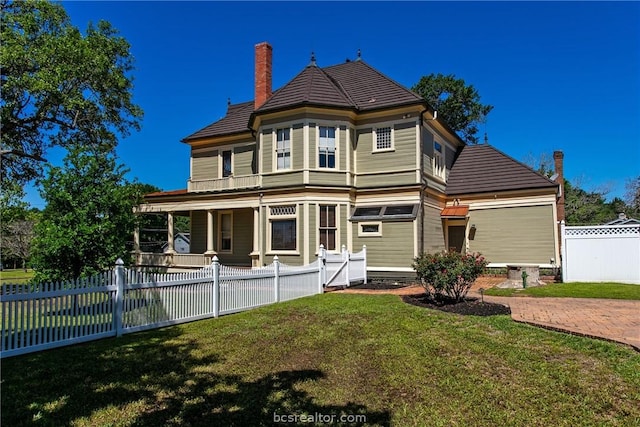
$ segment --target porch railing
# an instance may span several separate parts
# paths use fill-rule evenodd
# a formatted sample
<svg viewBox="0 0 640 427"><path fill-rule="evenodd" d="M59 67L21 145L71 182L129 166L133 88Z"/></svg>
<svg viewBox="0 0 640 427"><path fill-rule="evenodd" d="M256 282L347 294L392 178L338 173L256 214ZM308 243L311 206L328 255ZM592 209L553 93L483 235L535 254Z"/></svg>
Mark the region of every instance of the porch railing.
<svg viewBox="0 0 640 427"><path fill-rule="evenodd" d="M159 253L143 253L136 253L136 265L143 266L174 267L204 267L210 265L212 261L212 256L204 254L187 254L177 253L173 254Z"/></svg>
<svg viewBox="0 0 640 427"><path fill-rule="evenodd" d="M249 175L245 176L233 176L215 179L197 180L188 180L188 192L194 192L219 191L236 189L255 188L259 187L260 183L260 175Z"/></svg>

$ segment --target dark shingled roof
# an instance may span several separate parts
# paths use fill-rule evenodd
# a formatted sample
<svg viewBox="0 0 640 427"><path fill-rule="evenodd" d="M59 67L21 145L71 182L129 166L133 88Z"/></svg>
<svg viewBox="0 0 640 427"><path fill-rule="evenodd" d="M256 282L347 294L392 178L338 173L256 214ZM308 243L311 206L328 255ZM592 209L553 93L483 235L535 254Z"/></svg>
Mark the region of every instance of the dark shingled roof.
<svg viewBox="0 0 640 427"><path fill-rule="evenodd" d="M379 72L360 60L322 68L313 64L306 67L290 81L271 95L267 102L255 111L256 114L304 105L311 105L367 111L400 105L425 103L424 99ZM183 139L185 142L201 138L235 134L247 132L251 117L254 112L254 101L230 105L224 118L215 122Z"/></svg>
<svg viewBox="0 0 640 427"><path fill-rule="evenodd" d="M225 116L221 119L190 135L184 138L183 141L193 140L206 137L226 135L248 132L248 122L254 106L254 101L229 105Z"/></svg>
<svg viewBox="0 0 640 427"><path fill-rule="evenodd" d="M511 190L547 188L553 188L559 185L549 179L491 146L487 144L465 146L450 171L446 188L446 195L456 195Z"/></svg>

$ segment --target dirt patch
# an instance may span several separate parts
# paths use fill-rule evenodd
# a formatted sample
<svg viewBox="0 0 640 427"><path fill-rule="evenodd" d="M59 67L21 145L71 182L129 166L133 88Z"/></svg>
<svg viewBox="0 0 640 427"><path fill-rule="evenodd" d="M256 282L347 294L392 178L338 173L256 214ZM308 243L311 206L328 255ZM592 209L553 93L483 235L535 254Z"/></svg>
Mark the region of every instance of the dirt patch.
<svg viewBox="0 0 640 427"><path fill-rule="evenodd" d="M501 304L487 302L483 302L480 298L475 298L469 297L464 299L464 301L456 303L451 299L435 300L426 296L425 294L419 295L406 295L402 296L402 300L407 303L417 306L452 313L463 315L488 316L499 315L510 315L511 311L509 307Z"/></svg>

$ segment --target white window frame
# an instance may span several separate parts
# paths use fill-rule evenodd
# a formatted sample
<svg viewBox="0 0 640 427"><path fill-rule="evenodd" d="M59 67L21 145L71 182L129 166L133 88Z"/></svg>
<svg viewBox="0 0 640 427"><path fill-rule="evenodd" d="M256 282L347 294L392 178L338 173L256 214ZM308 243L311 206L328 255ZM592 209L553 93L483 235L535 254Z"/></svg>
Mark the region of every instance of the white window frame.
<svg viewBox="0 0 640 427"><path fill-rule="evenodd" d="M286 127L275 128L273 132L273 142L274 146L273 155L273 172L282 171L287 171L292 169L292 146L293 146L292 142L293 130L292 126L284 126ZM288 143L288 150L285 148L282 149L278 148L278 137L279 131L288 131L289 135ZM284 154L288 151L289 155L288 157L289 161L288 167L279 168L278 161L278 155L281 149Z"/></svg>
<svg viewBox="0 0 640 427"><path fill-rule="evenodd" d="M316 165L317 169L326 170L324 169L333 170L338 170L338 154L339 132L339 127L334 125L328 125L320 124L316 126ZM334 167L324 166L325 167L320 166L320 162L321 148L320 142L322 137L320 136L321 128L325 128L327 129L334 128L333 148L334 162ZM327 145L327 150L325 154L328 157L329 150Z"/></svg>
<svg viewBox="0 0 640 427"><path fill-rule="evenodd" d="M267 255L300 255L299 249L300 247L300 228L299 226L300 222L299 217L301 208L295 203L287 203L289 204L275 205L271 205L267 207L268 226L267 229ZM295 250L275 249L273 248L272 233L273 235L272 225L274 221L283 220L295 220L296 244ZM281 208L285 208L287 207L293 207L295 211L294 213L273 213L273 209Z"/></svg>
<svg viewBox="0 0 640 427"><path fill-rule="evenodd" d="M394 124L388 124L390 125L381 126L373 128L372 135L372 142L373 146L372 148L372 152L384 152L395 151L394 134ZM379 131L384 129L389 129L390 136L389 147L380 148L378 144L378 137Z"/></svg>
<svg viewBox="0 0 640 427"><path fill-rule="evenodd" d="M229 178L233 176L234 164L234 148L223 148L218 151L219 157L219 178ZM224 177L224 152L230 152L231 156L230 157L230 175Z"/></svg>
<svg viewBox="0 0 640 427"><path fill-rule="evenodd" d="M218 224L217 228L218 232L217 245L219 253L233 253L233 245L234 241L233 234L234 224L233 215L233 211L228 210L226 211L218 211ZM222 226L222 215L229 215L231 220L230 223L231 228L230 231L231 234L230 238L231 242L229 249L222 249L222 242L223 238L222 233L223 233Z"/></svg>
<svg viewBox="0 0 640 427"><path fill-rule="evenodd" d="M384 224L380 221L368 221L366 222L358 222L358 236L361 237L378 237L382 236L382 224ZM379 228L377 232L368 232L363 230L363 226L367 226L370 225L375 225Z"/></svg>
<svg viewBox="0 0 640 427"><path fill-rule="evenodd" d="M438 141L434 139L433 144L432 170L433 175L438 178L444 181L446 180L446 145L442 142ZM437 150L436 146L440 146L440 151Z"/></svg>

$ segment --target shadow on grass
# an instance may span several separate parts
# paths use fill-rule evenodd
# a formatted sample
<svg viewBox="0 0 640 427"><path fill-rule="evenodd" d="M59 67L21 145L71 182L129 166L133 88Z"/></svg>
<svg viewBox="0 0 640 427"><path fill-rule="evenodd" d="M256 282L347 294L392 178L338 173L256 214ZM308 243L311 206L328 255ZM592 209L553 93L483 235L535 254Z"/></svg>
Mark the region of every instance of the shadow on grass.
<svg viewBox="0 0 640 427"><path fill-rule="evenodd" d="M1 424L9 426L36 425L125 425L148 426L175 425L206 426L223 425L227 426L274 425L274 415L301 414L316 414L333 415L336 422L341 415L366 415L366 422L350 422L343 425L390 425L390 413L367 410L367 406L349 402L343 405L321 405L303 388L303 383L315 382L326 376L321 370L290 370L271 372L254 380L229 372L220 373L226 369L235 370L233 366L227 366L220 356L181 335L179 328L167 328L162 330L134 335L3 360L2 371Z"/></svg>

